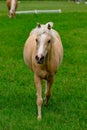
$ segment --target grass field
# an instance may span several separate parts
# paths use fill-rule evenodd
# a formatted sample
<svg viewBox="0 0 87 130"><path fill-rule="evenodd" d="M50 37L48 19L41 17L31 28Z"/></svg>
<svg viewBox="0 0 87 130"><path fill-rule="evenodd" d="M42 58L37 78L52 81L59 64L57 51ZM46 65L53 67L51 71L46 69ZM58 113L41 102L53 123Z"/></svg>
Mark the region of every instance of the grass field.
<svg viewBox="0 0 87 130"><path fill-rule="evenodd" d="M83 3L77 4L73 2L42 2L44 3L38 2L25 2L21 2L19 5L18 10L39 9L57 9L62 8L62 14L42 14L34 15L36 14L24 15L18 15L13 19L9 19L7 13L6 3L1 1L0 2L0 130L87 130L87 5ZM43 23L44 24L49 21L54 21L54 28L60 33L63 44L64 50L64 55L63 62L58 72L55 77L55 81L53 85L52 92L52 96L49 103L48 107L42 106L42 114L43 116L41 121L38 121L36 117L37 116L36 95L36 91L33 79L33 73L30 71L28 69L24 63L23 58L23 50L24 44L28 36L31 29L35 27L37 22ZM43 88L43 97L44 95L44 86Z"/></svg>

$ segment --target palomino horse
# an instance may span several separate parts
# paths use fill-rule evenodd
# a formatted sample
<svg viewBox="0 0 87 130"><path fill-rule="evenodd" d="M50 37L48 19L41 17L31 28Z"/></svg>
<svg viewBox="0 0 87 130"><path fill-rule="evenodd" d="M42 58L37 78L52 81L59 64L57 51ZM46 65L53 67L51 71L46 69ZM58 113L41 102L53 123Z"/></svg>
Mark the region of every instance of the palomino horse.
<svg viewBox="0 0 87 130"><path fill-rule="evenodd" d="M11 18L15 16L15 14L17 7L18 3L17 0L7 0L7 4L9 12L9 17Z"/></svg>
<svg viewBox="0 0 87 130"><path fill-rule="evenodd" d="M59 34L53 29L52 28L53 24L54 23L50 22L44 25L39 24L36 28L31 31L30 35L25 44L24 49L24 59L25 63L34 73L34 78L37 91L37 101L38 115L38 119L41 119L41 108L43 100L42 99L42 81L43 79L46 80L45 100L45 102L46 106L48 103L48 101L51 95L51 88L54 80L54 76L57 71L59 66L61 63L63 55L63 49L61 40Z"/></svg>

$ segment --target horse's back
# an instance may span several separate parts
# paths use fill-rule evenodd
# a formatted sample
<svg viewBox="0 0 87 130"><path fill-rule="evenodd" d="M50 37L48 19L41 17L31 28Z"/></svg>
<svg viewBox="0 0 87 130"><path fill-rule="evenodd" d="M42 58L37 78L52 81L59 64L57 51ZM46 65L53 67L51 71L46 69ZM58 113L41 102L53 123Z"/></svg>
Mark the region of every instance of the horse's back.
<svg viewBox="0 0 87 130"><path fill-rule="evenodd" d="M26 42L24 48L24 60L27 66L32 70L32 65L34 57L33 57L36 52L35 51L35 42L36 36L32 33L31 33ZM53 61L50 61L50 65L51 64L55 63L54 67L52 68L56 68L55 67L56 64L56 66L59 66L61 63L63 55L63 49L61 40L59 35L55 30L55 41L53 45L53 49L52 47L53 51L53 54L51 55L53 55L51 60Z"/></svg>

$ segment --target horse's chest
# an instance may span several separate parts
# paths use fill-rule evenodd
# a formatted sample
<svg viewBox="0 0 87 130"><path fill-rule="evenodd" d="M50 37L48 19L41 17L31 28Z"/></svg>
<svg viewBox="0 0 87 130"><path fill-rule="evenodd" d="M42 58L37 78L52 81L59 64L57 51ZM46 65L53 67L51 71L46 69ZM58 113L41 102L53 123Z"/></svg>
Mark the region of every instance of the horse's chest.
<svg viewBox="0 0 87 130"><path fill-rule="evenodd" d="M47 65L43 65L35 64L34 63L33 68L34 73L35 73L40 77L44 79L48 79L46 78L49 77L50 73L48 69L48 66Z"/></svg>

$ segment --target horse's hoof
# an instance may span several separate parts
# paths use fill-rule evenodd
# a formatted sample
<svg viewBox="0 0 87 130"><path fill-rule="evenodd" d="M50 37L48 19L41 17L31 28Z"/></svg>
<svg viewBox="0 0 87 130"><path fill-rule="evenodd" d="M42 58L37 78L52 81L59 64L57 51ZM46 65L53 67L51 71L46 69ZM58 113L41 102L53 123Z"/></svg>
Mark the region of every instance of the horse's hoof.
<svg viewBox="0 0 87 130"><path fill-rule="evenodd" d="M48 103L46 97L44 99L44 106L47 107Z"/></svg>
<svg viewBox="0 0 87 130"><path fill-rule="evenodd" d="M44 106L47 107L48 105L47 101L46 103L45 101Z"/></svg>
<svg viewBox="0 0 87 130"><path fill-rule="evenodd" d="M36 118L40 121L41 120L41 116L39 116Z"/></svg>

